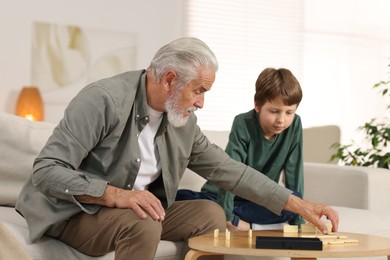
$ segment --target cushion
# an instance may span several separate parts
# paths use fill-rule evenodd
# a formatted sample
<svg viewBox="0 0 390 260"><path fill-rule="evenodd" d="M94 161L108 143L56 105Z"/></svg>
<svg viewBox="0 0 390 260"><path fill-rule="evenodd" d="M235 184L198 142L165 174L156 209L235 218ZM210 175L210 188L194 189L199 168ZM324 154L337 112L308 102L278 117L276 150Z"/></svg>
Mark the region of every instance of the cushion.
<svg viewBox="0 0 390 260"><path fill-rule="evenodd" d="M2 223L0 221L0 259L17 259L32 260L32 258L26 251L22 245L8 230L6 226Z"/></svg>
<svg viewBox="0 0 390 260"><path fill-rule="evenodd" d="M21 189L28 177L32 172L32 167L33 161L44 145L54 129L55 125L47 122L33 122L23 118L7 113L0 113L0 141L1 145L0 154L0 205L14 206Z"/></svg>
<svg viewBox="0 0 390 260"><path fill-rule="evenodd" d="M33 259L57 259L60 254L62 259L95 260L110 260L114 259L114 252L111 252L105 255L98 257L93 257L85 255L70 247L58 240L44 235L37 243L32 244L28 242L28 231L26 221L11 207L2 206L0 209L0 242L3 240L9 243L13 242L13 247L18 248L24 248L20 251L16 250L8 253L19 254L23 254L25 250L26 252L31 255ZM184 243L180 242L171 242L162 240L159 245L154 260L172 260L181 258L183 247L184 249ZM2 253L4 254L8 252L0 252L0 259L29 259L27 258L2 258Z"/></svg>
<svg viewBox="0 0 390 260"><path fill-rule="evenodd" d="M330 161L331 156L336 153L336 149L331 147L334 143L340 143L341 137L341 131L339 126L335 125L324 125L320 126L305 128L303 130L303 157L305 162L322 163L326 163L337 164L339 160Z"/></svg>
<svg viewBox="0 0 390 260"><path fill-rule="evenodd" d="M390 226L387 224L390 223L390 215L375 211L371 210L360 209L338 206L332 206L338 212L340 220L339 227L339 232L341 233L345 232L360 233L388 237L390 237Z"/></svg>

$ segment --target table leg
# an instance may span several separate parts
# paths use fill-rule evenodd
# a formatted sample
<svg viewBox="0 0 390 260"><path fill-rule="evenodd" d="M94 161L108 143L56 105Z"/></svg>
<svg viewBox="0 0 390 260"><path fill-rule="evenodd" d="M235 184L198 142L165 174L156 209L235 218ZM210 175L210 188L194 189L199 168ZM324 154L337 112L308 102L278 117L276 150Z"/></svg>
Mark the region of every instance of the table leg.
<svg viewBox="0 0 390 260"><path fill-rule="evenodd" d="M195 260L199 258L197 257L204 256L209 255L207 256L216 255L222 255L220 254L212 253L208 252L204 252L191 249L190 249L186 255L184 260Z"/></svg>
<svg viewBox="0 0 390 260"><path fill-rule="evenodd" d="M387 256L388 260L390 260L390 255Z"/></svg>

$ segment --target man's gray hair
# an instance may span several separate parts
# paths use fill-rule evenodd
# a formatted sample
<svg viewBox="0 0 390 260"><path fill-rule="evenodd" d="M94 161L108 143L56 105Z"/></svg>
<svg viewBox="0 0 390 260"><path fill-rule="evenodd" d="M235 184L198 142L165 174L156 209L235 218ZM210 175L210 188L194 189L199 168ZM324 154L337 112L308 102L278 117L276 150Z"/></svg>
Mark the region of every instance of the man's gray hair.
<svg viewBox="0 0 390 260"><path fill-rule="evenodd" d="M147 70L157 82L160 82L165 72L172 70L176 72L178 79L178 87L181 88L190 81L197 78L200 69L209 69L215 72L218 70L218 63L215 55L207 45L202 41L193 37L184 37L169 43L158 50L151 62Z"/></svg>

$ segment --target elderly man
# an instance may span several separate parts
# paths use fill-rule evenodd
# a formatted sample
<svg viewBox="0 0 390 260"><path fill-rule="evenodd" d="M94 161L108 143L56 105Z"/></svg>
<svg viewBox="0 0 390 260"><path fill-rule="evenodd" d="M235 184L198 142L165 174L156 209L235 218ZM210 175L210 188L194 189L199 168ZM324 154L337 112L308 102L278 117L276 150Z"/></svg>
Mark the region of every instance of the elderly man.
<svg viewBox="0 0 390 260"><path fill-rule="evenodd" d="M180 38L164 46L156 53L147 70L131 71L92 83L80 91L69 104L63 118L34 162L32 177L28 180L21 193L16 208L28 223L31 241L36 241L44 234L57 238L87 255L97 256L115 250L115 259L153 259L160 239L175 241L186 240L190 237L226 227L224 212L216 203L204 200L174 202L179 182L187 166L208 180L242 197L253 201L278 214L284 209L297 213L323 230L327 228L319 219L324 215L330 219L336 231L338 224L338 214L328 206L305 201L291 194L291 191L279 185L253 169L232 159L221 149L211 144L198 127L193 111L203 107L205 93L211 89L218 66L216 57L206 44L195 38Z"/></svg>

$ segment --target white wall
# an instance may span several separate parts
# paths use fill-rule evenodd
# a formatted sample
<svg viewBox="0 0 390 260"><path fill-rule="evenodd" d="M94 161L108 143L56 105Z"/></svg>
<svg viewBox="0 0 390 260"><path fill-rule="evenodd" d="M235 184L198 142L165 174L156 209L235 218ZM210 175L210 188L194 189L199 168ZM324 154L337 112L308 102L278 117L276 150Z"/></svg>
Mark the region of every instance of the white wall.
<svg viewBox="0 0 390 260"><path fill-rule="evenodd" d="M305 52L303 73L301 76L304 96L299 111L305 126L329 124L335 124L341 126L343 143L351 143L351 140L360 141L362 133L357 131L358 127L374 118L381 118L389 115L385 108L390 99L382 97L377 90L373 89L374 84L382 80L389 80L390 48L390 2L385 0L310 0L305 2L305 28L306 32L305 43Z"/></svg>
<svg viewBox="0 0 390 260"><path fill-rule="evenodd" d="M0 49L0 88L1 92L0 99L0 112L14 113L17 96L22 86L31 84L31 39L32 25L34 21L46 22L110 30L121 32L137 33L137 46L138 50L137 63L139 68L145 68L149 63L156 50L164 44L182 35L181 0L144 0L140 1L132 0L66 0L61 1L43 0L18 0L10 1L0 0L1 5L0 12L0 30L1 34ZM45 113L53 116L52 110ZM51 121L55 121L58 117L53 117ZM62 113L61 106L57 113Z"/></svg>
<svg viewBox="0 0 390 260"><path fill-rule="evenodd" d="M390 55L383 55L382 49L389 50L389 40L382 46L359 33L359 24L362 19L382 19L379 24L388 24L390 20L388 15L390 4L382 0L362 1L346 0L342 2L335 0L324 1L318 0L306 1L306 12L311 22L306 28L313 31L305 40L305 48L312 52L304 58L304 64L314 64L310 60L325 66L304 66L302 74L298 76L304 90L304 98L297 112L302 116L305 127L327 124L336 124L342 127L342 138L346 142L355 137L355 129L372 117L380 117L385 115L383 99L370 87L379 80L385 80L387 59ZM92 28L98 28L123 32L136 33L139 53L137 57L138 68L145 68L156 50L164 44L185 34L184 28L183 1L179 0L66 0L61 1L43 0L18 0L10 1L0 0L2 4L0 10L0 30L2 34L0 44L0 112L13 113L17 96L22 86L30 84L31 72L31 42L32 22L37 21L76 25ZM213 106L230 106L234 101L219 98L217 104L207 104L208 97L219 96L217 89L207 93L205 108L197 114L201 123L205 114L209 114ZM48 121L55 121L61 117L63 106L48 112L52 118ZM343 37L341 34L352 27L357 29L352 41ZM384 34L390 36L389 25L372 30L372 34ZM328 37L329 29L340 28L339 32ZM366 5L355 5L362 2L372 4L373 8ZM209 129L208 124L201 124L202 128ZM354 17L346 22L345 18L349 15ZM225 129L230 128L231 122L227 122ZM318 46L318 39L325 44ZM217 74L216 89L220 75ZM378 3L382 11L378 13ZM334 52L339 49L340 56ZM351 49L351 44L356 47Z"/></svg>

